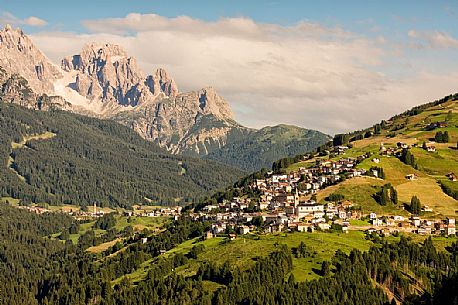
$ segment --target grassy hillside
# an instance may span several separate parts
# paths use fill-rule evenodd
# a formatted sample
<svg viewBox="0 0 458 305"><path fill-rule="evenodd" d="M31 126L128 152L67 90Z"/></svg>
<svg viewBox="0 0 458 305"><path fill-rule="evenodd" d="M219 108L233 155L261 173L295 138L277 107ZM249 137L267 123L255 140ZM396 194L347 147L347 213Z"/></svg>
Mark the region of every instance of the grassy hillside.
<svg viewBox="0 0 458 305"><path fill-rule="evenodd" d="M283 233L267 235L251 235L239 238L233 241L230 241L222 237L215 238L202 241L200 237L185 242L167 252L164 257L170 257L178 253L185 255L195 246L203 245L204 249L202 253L198 255L197 259L192 259L186 264L177 268L176 273L187 277L195 275L201 263L210 262L220 265L228 261L230 266L244 270L253 267L259 257L266 257L271 253L275 251L279 244L284 244L293 249L298 247L301 241L305 243L308 249L312 254L308 257L301 258L293 257L293 269L292 273L298 281L304 281L318 278L321 276L315 271L320 269L322 260L330 260L338 248L348 254L354 248L361 250L368 250L372 243L366 239L363 232L353 231L348 234L326 233L319 232L311 233ZM155 265L155 260L153 259L143 263L139 269L128 275L131 281L137 282L143 279L151 267Z"/></svg>
<svg viewBox="0 0 458 305"><path fill-rule="evenodd" d="M329 137L321 132L288 125L277 125L279 126L266 127L252 133L243 137L239 140L228 144L205 157L208 159L215 160L241 168L248 171L254 171L263 168L271 168L272 163L281 157L286 156L293 156L299 153L311 151L328 141Z"/></svg>
<svg viewBox="0 0 458 305"><path fill-rule="evenodd" d="M376 127L349 134L348 139L343 145L351 146L344 154L315 156L309 160L289 165L286 171L293 171L299 168L313 165L317 159L330 159L337 160L343 158L360 156L369 152L371 156L357 166L368 170L372 167L378 167L383 168L385 179L365 178L352 179L318 192L318 199L322 200L331 193L340 193L367 212L372 211L390 214L403 213L403 204L408 204L414 195L420 199L422 205L426 205L433 209L433 215L438 217L458 215L458 201L442 190L440 182L446 185L450 190L458 192L458 183L449 179L446 175L450 173L458 174L458 152L457 148L458 134L458 101L454 98L446 98L440 103L417 107L410 111L392 118L379 124L381 128L379 135L374 133ZM379 206L372 197L382 185L388 183L392 184L398 192L398 197L401 203L397 206ZM396 148L398 141L411 146L409 150L415 161L414 165L405 164L395 156L384 155L381 148L387 149ZM436 133L448 131L449 138L447 143L436 143L435 138ZM436 151L430 152L423 148L423 142L428 146L434 146ZM444 121L446 126L431 128L431 124ZM406 175L415 174L416 180L407 180ZM373 162L373 158L380 159L379 163Z"/></svg>
<svg viewBox="0 0 458 305"><path fill-rule="evenodd" d="M124 207L143 202L154 204L168 204L187 201L226 186L242 175L241 171L215 162L171 155L152 143L145 141L132 130L111 121L100 120L59 111L34 111L15 105L0 102L0 157L2 166L0 168L0 197L11 197L37 203L91 205L96 201L102 206L119 206ZM183 167L186 171L183 175Z"/></svg>

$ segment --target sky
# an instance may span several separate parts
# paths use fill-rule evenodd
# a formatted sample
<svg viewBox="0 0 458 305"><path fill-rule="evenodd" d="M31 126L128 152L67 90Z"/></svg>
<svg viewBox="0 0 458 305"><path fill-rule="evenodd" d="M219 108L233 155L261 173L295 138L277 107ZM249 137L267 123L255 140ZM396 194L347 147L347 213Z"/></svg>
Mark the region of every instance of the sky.
<svg viewBox="0 0 458 305"><path fill-rule="evenodd" d="M78 53L84 44L92 42L107 42L119 44L135 57L144 72L150 75L156 68L163 67L172 75L181 91L197 90L212 85L232 106L237 120L246 126L259 128L263 126L285 123L323 131L332 134L364 128L416 105L434 100L458 91L458 1L389 1L297 1L253 0L133 1L38 1L0 0L0 24L8 23L22 28L51 60L58 64L63 57Z"/></svg>

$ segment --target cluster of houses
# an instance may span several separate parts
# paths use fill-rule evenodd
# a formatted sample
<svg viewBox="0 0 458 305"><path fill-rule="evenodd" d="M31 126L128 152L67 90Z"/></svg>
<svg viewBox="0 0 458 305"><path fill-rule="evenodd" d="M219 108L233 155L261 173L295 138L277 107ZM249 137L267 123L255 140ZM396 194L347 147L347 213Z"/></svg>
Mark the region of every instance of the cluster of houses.
<svg viewBox="0 0 458 305"><path fill-rule="evenodd" d="M166 216L178 218L181 214L182 208L181 206L175 206L173 207L163 207L153 210L143 210L141 209L132 211L130 210L124 211L124 216L129 217L133 216L142 217L162 217Z"/></svg>
<svg viewBox="0 0 458 305"><path fill-rule="evenodd" d="M51 211L47 209L42 207L36 206L16 206L20 209L26 210L30 212L32 212L38 214L42 214L50 212Z"/></svg>
<svg viewBox="0 0 458 305"><path fill-rule="evenodd" d="M259 199L255 200L248 198L235 197L217 204L206 206L201 212L194 216L213 223L210 231L205 234L207 238L230 231L234 231L240 234L246 234L260 227L252 223L253 218L262 218L262 230L268 233L288 230L295 231L329 230L333 224L338 224L343 232L348 232L350 225L349 220L359 219L363 216L360 210L354 209L352 202L345 200L333 203L321 204L313 200L302 200L306 195L314 194L321 189L341 181L343 174L347 177L356 177L366 174L378 176L374 173L367 172L363 169L357 169L355 164L370 156L366 155L357 158L344 158L338 161L326 160L320 160L314 165L310 167L302 167L295 171L288 174L278 174L268 173L266 179L257 179L249 186L260 194ZM362 227L369 228L369 232L376 231L385 235L400 231L421 234L436 234L455 235L455 219L437 220L421 220L417 217L407 219L402 216L378 217L374 212L369 215L369 224ZM398 142L394 148L381 146L381 150L389 153L398 154L400 150L411 148L406 143ZM406 175L407 179L416 180L416 175ZM433 211L428 207L423 206L423 212ZM375 157L372 161L377 164L381 161ZM339 151L345 151L345 146L342 146Z"/></svg>
<svg viewBox="0 0 458 305"><path fill-rule="evenodd" d="M258 216L262 217L265 224L264 229L268 232L281 231L287 229L302 231L312 231L317 228L324 230L329 229L328 219L359 219L361 215L360 211L350 209L353 204L348 201L341 202L337 204L330 203L326 205L320 204L313 200L301 200L307 195L313 194L327 186L341 181L341 175L352 177L361 176L367 172L363 169L356 169L356 164L362 161L366 156L356 158L345 158L338 161L320 160L314 166L306 168L302 167L290 174L274 174L270 172L265 179L259 179L253 182L250 187L260 193L259 200L253 201L249 198L234 197L231 201L224 201L220 203L204 207L199 216L214 223L212 232L216 234L226 231L227 227L239 227L242 234L250 231L250 227L240 225L250 222L250 218ZM248 210L256 210L258 213L243 213Z"/></svg>
<svg viewBox="0 0 458 305"><path fill-rule="evenodd" d="M123 216L130 217L130 216L143 217L158 217L165 216L178 218L181 214L182 208L181 206L175 206L173 207L163 207L152 210L141 209L135 210L127 210L123 212ZM93 206L87 209L87 211L81 210L71 210L71 209L66 212L70 215L79 220L95 218L101 217L108 213L101 208L94 204ZM37 210L41 208L33 207L27 207L25 208ZM39 210L42 211L43 209Z"/></svg>
<svg viewBox="0 0 458 305"><path fill-rule="evenodd" d="M302 167L289 174L274 174L270 172L265 179L257 179L249 186L260 194L259 199L255 201L248 198L234 197L231 201L226 200L220 203L204 207L201 212L193 216L212 222L212 228L207 237L229 231L228 228L235 229L240 234L245 234L256 228L251 221L254 217L262 218L263 230L268 233L287 230L306 231L312 231L316 229L327 230L331 227L329 219L336 219L343 231L348 231L349 224L348 220L361 218L361 211L351 209L353 205L351 201L344 201L337 203L320 204L313 200L302 200L307 195L314 194L319 190L329 185L337 183L341 180L341 175L352 177L360 176L367 173L364 169L355 169L356 164L367 156L359 158L346 158L338 161L320 160L314 166L306 168ZM248 213L247 210L256 212Z"/></svg>
<svg viewBox="0 0 458 305"><path fill-rule="evenodd" d="M440 122L433 122L426 126L425 129L426 130L433 130L437 128L444 128L448 126L447 122L443 121L438 121Z"/></svg>
<svg viewBox="0 0 458 305"><path fill-rule="evenodd" d="M192 215L197 219L211 222L211 229L205 233L204 238L211 238L221 234L231 233L231 238L235 238L235 233L242 235L247 234L255 230L261 230L265 233L271 233L285 231L314 232L316 230L326 231L332 228L332 224L337 224L342 232L347 233L350 229L350 220L357 219L361 219L361 212L349 210L351 203L345 201L337 205L316 205L320 216L316 215L315 211L311 212L306 216L301 218L295 215L288 215L283 212L269 213L265 212L247 213L233 211L231 212L221 212L213 214L208 214L204 212L197 213ZM374 213L370 213L369 218L369 224L354 227L353 230L364 230L369 233L375 232L385 236L401 232L425 235L443 235L452 236L456 234L455 222L455 218L448 218L440 220L429 220L414 216L409 218L400 215L379 217Z"/></svg>
<svg viewBox="0 0 458 305"><path fill-rule="evenodd" d="M434 220L422 219L416 215L406 219L404 216L377 217L376 213L370 213L370 222L372 227L367 230L369 233L376 232L386 236L398 232L404 232L425 235L448 235L452 236L456 234L455 219L453 218L449 218L438 220Z"/></svg>
<svg viewBox="0 0 458 305"><path fill-rule="evenodd" d="M357 177L365 174L367 170L361 169L357 169L356 165L363 160L366 156L362 156L357 158L345 158L338 161L324 160L319 160L315 166L309 167L301 167L296 171L286 174L275 174L269 173L267 178L257 180L250 186L261 193L259 206L260 210L268 208L274 210L292 205L296 208L302 202L295 202L295 196L300 195L306 195L313 194L327 186L338 183L342 180L342 175L349 177ZM295 190L296 194L292 191Z"/></svg>
<svg viewBox="0 0 458 305"><path fill-rule="evenodd" d="M234 212L221 212L213 214L209 214L202 212L193 215L197 219L212 222L211 229L206 233L205 237L210 238L220 234L224 234L233 231L241 235L247 234L255 230L261 230L265 233L270 233L286 231L312 232L316 230L329 230L331 227L330 221L325 218L326 215L336 217L340 214L343 218L335 222L340 224L343 232L348 232L350 217L360 217L360 214L354 214L341 210L341 207L329 206L329 213L323 205L319 205L315 204L315 209L303 217L296 215L289 215L284 212L265 212L245 213L233 211Z"/></svg>
<svg viewBox="0 0 458 305"><path fill-rule="evenodd" d="M395 146L385 146L384 143L381 143L380 146L380 155L385 156L391 156L400 157L402 153L402 150L407 149L409 149L413 146L406 144L408 143L401 142L397 142ZM415 146L416 146L416 144L412 145Z"/></svg>

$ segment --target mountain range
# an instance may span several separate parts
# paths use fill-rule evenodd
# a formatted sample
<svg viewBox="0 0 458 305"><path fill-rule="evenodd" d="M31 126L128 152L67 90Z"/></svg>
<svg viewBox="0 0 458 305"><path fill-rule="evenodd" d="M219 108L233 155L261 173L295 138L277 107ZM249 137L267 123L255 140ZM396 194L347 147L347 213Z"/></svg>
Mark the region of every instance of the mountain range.
<svg viewBox="0 0 458 305"><path fill-rule="evenodd" d="M213 159L247 170L252 170L270 166L272 162L283 156L292 156L300 152L314 149L329 140L329 136L319 132L297 127L276 126L258 130L246 127L237 122L227 101L211 87L189 92L181 92L176 83L166 70L159 68L150 75L143 72L138 66L135 58L130 56L120 46L108 43L93 43L85 45L80 53L63 58L59 66L53 63L36 47L31 39L21 30L7 25L0 33L0 66L4 85L2 89L4 100L36 109L48 109L50 106L84 115L116 121L133 129L142 137L157 144L172 153ZM18 84L18 76L27 81L30 88L29 92L23 92L24 84ZM244 153L240 153L242 148L250 147ZM271 140L281 138L281 141ZM301 140L297 140L298 134Z"/></svg>

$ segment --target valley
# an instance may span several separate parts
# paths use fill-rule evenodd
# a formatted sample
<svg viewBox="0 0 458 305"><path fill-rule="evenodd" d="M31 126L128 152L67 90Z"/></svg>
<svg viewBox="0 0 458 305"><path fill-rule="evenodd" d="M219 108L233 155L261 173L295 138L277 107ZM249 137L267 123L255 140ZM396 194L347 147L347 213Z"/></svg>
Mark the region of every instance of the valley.
<svg viewBox="0 0 458 305"><path fill-rule="evenodd" d="M2 200L21 212L70 218L72 223L47 235L48 240L69 247L75 247L96 262L91 268L103 270L105 282L114 291L105 297L122 301L126 292L134 299L137 291L155 294L157 290L148 288L172 279L178 279L190 285L199 285L199 290L191 289L201 300L222 297L246 276L267 272L270 265L279 267L277 281L285 283L275 288L286 293L287 286L323 292L323 298L331 297L319 285L332 279L341 290L348 279L348 273L356 273L364 282L360 288L370 291L370 300L380 300L387 296L397 303L434 291L434 277L445 276L443 262L455 269L450 259L454 257L458 241L455 228L458 201L445 193L441 183L448 183L452 192L456 184L451 173L458 171L455 154L458 131L457 101L453 96L421 107L421 111L408 112L381 123L384 128L374 127L346 135L336 135L332 142L318 148L316 152L277 160L270 171L264 169L244 177L225 189L184 206L153 206L158 201L147 199L142 205L110 206L92 206L35 204L24 205L11 198ZM63 129L13 141L15 149L57 139L65 133ZM432 141L445 127L436 127L434 131L424 132L430 124L439 124L443 118L442 113L446 113L448 143L437 143ZM389 253L400 260L408 253L421 253L429 256L410 256L419 263L398 268L398 260L393 257L388 265L384 259ZM176 175L186 177L189 173L188 162L175 160ZM48 296L55 300L62 298L64 292L54 291ZM371 268L387 268L385 279ZM344 260L360 260L359 263L343 264ZM414 197L421 203L414 207ZM29 132L35 125L27 123ZM359 256L364 256L367 263L363 263ZM85 284L91 281L83 275Z"/></svg>
<svg viewBox="0 0 458 305"><path fill-rule="evenodd" d="M458 100L458 92L422 105L420 101L439 92L448 92L452 67L441 69L439 78L427 69L444 64L438 50L456 51L458 41L447 32L415 29L417 3L409 7L414 17L389 14L390 21L376 27L378 15L363 14L368 20L354 20L344 28L326 14L326 25L305 18L293 22L284 16L285 3L275 13L252 2L259 19L225 17L224 10L199 19L183 15L161 16L152 11L119 17L123 3L102 8L93 3L79 23L78 31L69 33L65 22L13 15L4 10L0 19L0 83L0 305L297 305L458 305ZM363 124L416 102L417 106L358 130ZM66 10L58 17L71 19L84 7L83 2ZM383 34L387 24L396 29L396 41ZM212 7L192 4L192 8L206 16ZM291 125L296 123L333 132L332 136L317 130ZM445 25L453 14L447 3L447 17L441 19ZM424 67L419 59L436 59ZM355 13L349 3L341 12ZM106 18L116 9L117 17Z"/></svg>

